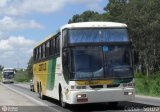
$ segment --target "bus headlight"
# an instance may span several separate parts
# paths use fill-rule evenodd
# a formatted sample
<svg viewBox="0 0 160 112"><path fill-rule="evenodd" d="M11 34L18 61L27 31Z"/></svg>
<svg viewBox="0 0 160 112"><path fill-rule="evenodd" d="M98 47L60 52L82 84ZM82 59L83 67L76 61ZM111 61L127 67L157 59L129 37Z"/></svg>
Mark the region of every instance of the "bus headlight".
<svg viewBox="0 0 160 112"><path fill-rule="evenodd" d="M86 94L79 94L78 93L77 98L86 98Z"/></svg>
<svg viewBox="0 0 160 112"><path fill-rule="evenodd" d="M77 94L77 102L88 102L88 99L86 94Z"/></svg>
<svg viewBox="0 0 160 112"><path fill-rule="evenodd" d="M133 92L124 92L124 95L133 95Z"/></svg>

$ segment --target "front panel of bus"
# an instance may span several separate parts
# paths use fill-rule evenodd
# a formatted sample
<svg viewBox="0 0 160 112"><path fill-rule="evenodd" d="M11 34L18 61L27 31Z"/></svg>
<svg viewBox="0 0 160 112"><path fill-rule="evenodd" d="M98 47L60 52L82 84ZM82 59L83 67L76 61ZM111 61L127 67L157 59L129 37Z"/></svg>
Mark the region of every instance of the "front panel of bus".
<svg viewBox="0 0 160 112"><path fill-rule="evenodd" d="M134 99L134 87L133 72L132 53L131 44L128 38L127 32L126 28L76 28L72 29L63 29L63 35L62 40L63 38L62 59L63 71L64 77L69 86L68 87L66 94L66 102L72 104L88 103L101 102L124 101L129 101Z"/></svg>
<svg viewBox="0 0 160 112"><path fill-rule="evenodd" d="M4 71L2 75L2 82L5 83L13 83L14 81L14 72L10 71Z"/></svg>

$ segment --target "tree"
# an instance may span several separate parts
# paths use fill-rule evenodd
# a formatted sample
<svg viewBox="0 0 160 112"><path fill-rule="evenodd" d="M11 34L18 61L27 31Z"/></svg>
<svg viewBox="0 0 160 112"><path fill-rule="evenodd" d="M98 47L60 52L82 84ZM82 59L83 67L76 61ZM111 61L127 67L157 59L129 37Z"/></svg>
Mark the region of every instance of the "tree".
<svg viewBox="0 0 160 112"><path fill-rule="evenodd" d="M81 22L86 22L91 21L98 20L99 17L101 17L99 13L98 15L98 12L91 11L87 11L83 12L83 13L79 15L79 14L74 15L71 20L70 18L68 23L72 23ZM100 21L100 20L99 19L99 21Z"/></svg>
<svg viewBox="0 0 160 112"><path fill-rule="evenodd" d="M0 65L0 71L2 71L4 67L5 66Z"/></svg>
<svg viewBox="0 0 160 112"><path fill-rule="evenodd" d="M125 18L126 20L129 25L130 29L131 38L132 38L135 44L136 50L139 51L140 57L140 64L144 66L142 67L145 68L145 73L149 74L150 73L157 71L158 67L159 60L160 56L159 51L159 39L158 37L160 36L159 27L160 23L159 18L160 14L158 10L159 10L158 6L160 2L160 1L156 0L153 1L149 0L145 0L141 1L137 0L132 0L134 1L131 1L126 9L125 14L124 12Z"/></svg>
<svg viewBox="0 0 160 112"><path fill-rule="evenodd" d="M113 22L116 21L117 22L121 22L122 20L122 15L127 4L128 4L128 0L109 0L109 2L105 8L104 6L104 9L108 15L108 19Z"/></svg>
<svg viewBox="0 0 160 112"><path fill-rule="evenodd" d="M34 77L33 76L33 56L31 56L29 60L27 68L28 76L30 78Z"/></svg>

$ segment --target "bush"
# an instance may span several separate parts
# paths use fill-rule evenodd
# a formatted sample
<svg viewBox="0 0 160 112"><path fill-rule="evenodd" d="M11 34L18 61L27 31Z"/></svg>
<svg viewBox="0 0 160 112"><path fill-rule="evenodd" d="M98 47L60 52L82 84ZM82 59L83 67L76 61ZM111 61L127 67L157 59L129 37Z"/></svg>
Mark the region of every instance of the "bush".
<svg viewBox="0 0 160 112"><path fill-rule="evenodd" d="M30 79L26 71L18 71L17 73L16 71L15 78L15 82L29 82Z"/></svg>
<svg viewBox="0 0 160 112"><path fill-rule="evenodd" d="M157 72L153 74L148 76L147 78L147 76L140 73L136 74L135 77L135 89L137 94L140 94L152 96L160 96L160 72Z"/></svg>

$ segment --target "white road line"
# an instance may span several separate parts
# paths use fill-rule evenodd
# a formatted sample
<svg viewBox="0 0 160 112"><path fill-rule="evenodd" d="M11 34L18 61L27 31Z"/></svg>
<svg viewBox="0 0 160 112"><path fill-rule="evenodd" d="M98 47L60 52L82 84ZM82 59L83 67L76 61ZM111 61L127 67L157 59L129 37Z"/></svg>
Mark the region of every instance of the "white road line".
<svg viewBox="0 0 160 112"><path fill-rule="evenodd" d="M156 106L160 106L160 104L152 102L141 101L139 100L133 100L135 101L130 101L130 102L143 104L147 105Z"/></svg>
<svg viewBox="0 0 160 112"><path fill-rule="evenodd" d="M134 96L137 98L143 98L148 99L152 99L160 101L160 97L156 97L148 96L136 95Z"/></svg>
<svg viewBox="0 0 160 112"><path fill-rule="evenodd" d="M38 104L42 106L46 106L51 109L55 111L53 112L62 112L58 110L54 108L53 108L46 104L35 99L31 97L30 96L23 93L14 89L11 89L13 88L6 86L8 85L2 84L1 85L5 87L6 87L11 90L29 99Z"/></svg>

